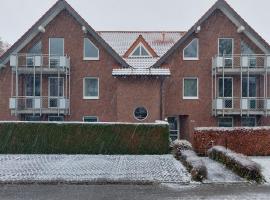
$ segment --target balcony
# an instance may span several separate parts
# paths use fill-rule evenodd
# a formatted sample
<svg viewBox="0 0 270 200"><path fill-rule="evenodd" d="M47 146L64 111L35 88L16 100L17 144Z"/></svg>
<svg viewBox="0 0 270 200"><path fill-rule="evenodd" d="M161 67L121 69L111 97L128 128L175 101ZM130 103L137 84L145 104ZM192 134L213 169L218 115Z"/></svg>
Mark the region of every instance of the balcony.
<svg viewBox="0 0 270 200"><path fill-rule="evenodd" d="M65 115L69 114L70 106L70 102L68 98L66 97L58 97L32 96L14 96L9 99L9 107L11 110L12 114L42 114L65 114Z"/></svg>
<svg viewBox="0 0 270 200"><path fill-rule="evenodd" d="M252 55L235 55L217 56L213 57L212 62L212 67L215 72L215 74L226 74L230 75L242 73L247 73L256 75L257 74L263 74L267 72L267 68L270 73L270 55L269 55L250 54Z"/></svg>
<svg viewBox="0 0 270 200"><path fill-rule="evenodd" d="M66 56L49 55L43 54L35 55L37 54L12 54L10 58L10 65L15 72L19 74L34 74L32 73L41 74L64 74L69 73L70 67L70 58Z"/></svg>
<svg viewBox="0 0 270 200"><path fill-rule="evenodd" d="M264 115L266 116L270 114L270 98L256 97L244 97L240 98L234 97L219 97L215 99L213 99L213 105L212 103L213 111L214 115Z"/></svg>

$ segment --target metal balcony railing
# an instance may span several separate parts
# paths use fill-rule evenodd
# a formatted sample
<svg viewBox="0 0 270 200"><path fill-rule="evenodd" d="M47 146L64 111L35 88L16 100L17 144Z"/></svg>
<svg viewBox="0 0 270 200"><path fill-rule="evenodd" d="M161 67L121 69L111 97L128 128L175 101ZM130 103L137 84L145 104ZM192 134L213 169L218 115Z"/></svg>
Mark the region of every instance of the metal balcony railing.
<svg viewBox="0 0 270 200"><path fill-rule="evenodd" d="M54 71L60 70L61 71L67 71L70 67L70 58L66 56L53 55L41 54L12 54L10 58L10 64L13 68L13 70L15 70L34 71L32 70L40 71L41 69L49 71L49 70Z"/></svg>
<svg viewBox="0 0 270 200"><path fill-rule="evenodd" d="M218 56L213 57L212 67L214 68L218 68L231 69L245 70L249 69L254 70L259 69L270 68L270 55L251 54L249 55L239 55L235 54L233 55L228 55L222 56L216 55Z"/></svg>
<svg viewBox="0 0 270 200"><path fill-rule="evenodd" d="M218 97L215 99L213 99L213 111L217 114L254 114L265 115L270 114L270 98L256 97L240 97L242 98L236 97Z"/></svg>
<svg viewBox="0 0 270 200"><path fill-rule="evenodd" d="M59 97L45 96L19 96L17 97L15 96L10 98L9 103L9 107L13 113L22 114L30 114L34 113L47 114L68 114L69 112L70 106L70 102L68 98L63 96Z"/></svg>

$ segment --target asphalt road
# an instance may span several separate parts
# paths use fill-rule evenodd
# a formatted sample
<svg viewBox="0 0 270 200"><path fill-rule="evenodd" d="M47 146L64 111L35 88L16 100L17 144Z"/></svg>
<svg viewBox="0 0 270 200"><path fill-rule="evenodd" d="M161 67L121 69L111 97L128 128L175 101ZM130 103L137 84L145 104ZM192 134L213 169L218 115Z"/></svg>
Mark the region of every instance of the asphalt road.
<svg viewBox="0 0 270 200"><path fill-rule="evenodd" d="M270 186L265 185L239 184L230 185L212 184L206 184L202 185L185 185L187 186L179 185L0 185L0 200L43 200L47 199L54 200L78 200L82 199L85 200L89 199L98 200L100 199L105 200L139 199L146 200L160 200L164 199L168 200L185 199L231 199L229 200L238 199L270 199Z"/></svg>

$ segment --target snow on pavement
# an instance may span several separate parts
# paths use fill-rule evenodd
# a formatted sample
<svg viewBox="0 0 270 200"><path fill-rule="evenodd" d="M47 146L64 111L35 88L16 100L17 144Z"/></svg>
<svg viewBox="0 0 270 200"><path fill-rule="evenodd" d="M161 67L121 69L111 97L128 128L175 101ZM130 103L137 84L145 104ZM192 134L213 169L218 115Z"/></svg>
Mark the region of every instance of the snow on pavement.
<svg viewBox="0 0 270 200"><path fill-rule="evenodd" d="M257 163L262 167L262 173L264 177L266 182L268 183L266 184L270 184L270 167L269 169L270 163L270 156L251 156L250 158Z"/></svg>
<svg viewBox="0 0 270 200"><path fill-rule="evenodd" d="M206 183L228 183L243 182L247 182L246 180L237 175L233 172L220 163L217 162L207 157L202 157L203 160L206 166L208 171L207 180L203 181Z"/></svg>
<svg viewBox="0 0 270 200"><path fill-rule="evenodd" d="M58 182L89 182L94 183L97 181L112 182L116 181L143 181L169 183L189 183L191 178L184 166L171 155L0 155L0 182L49 182L53 181Z"/></svg>

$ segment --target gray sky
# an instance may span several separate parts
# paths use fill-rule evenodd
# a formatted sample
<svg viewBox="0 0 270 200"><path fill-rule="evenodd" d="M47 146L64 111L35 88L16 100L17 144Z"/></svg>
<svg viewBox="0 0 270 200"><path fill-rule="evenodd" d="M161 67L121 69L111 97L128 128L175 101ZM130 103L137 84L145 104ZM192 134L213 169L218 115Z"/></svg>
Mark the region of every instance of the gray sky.
<svg viewBox="0 0 270 200"><path fill-rule="evenodd" d="M172 30L186 31L215 3L215 0L66 0L95 30ZM0 14L0 36L5 41L12 44L30 28L57 0L0 0L1 9ZM270 0L226 0L269 44L270 42L270 25L269 21L270 17Z"/></svg>

